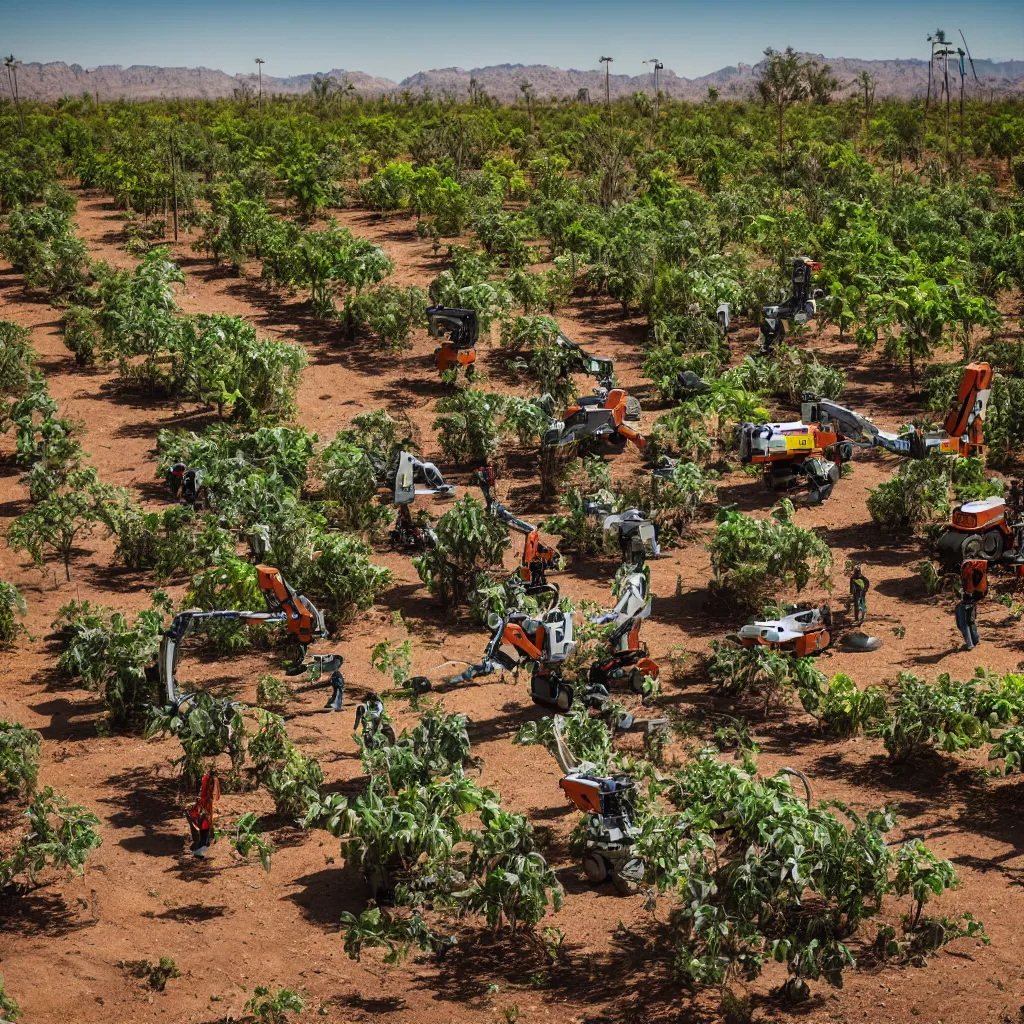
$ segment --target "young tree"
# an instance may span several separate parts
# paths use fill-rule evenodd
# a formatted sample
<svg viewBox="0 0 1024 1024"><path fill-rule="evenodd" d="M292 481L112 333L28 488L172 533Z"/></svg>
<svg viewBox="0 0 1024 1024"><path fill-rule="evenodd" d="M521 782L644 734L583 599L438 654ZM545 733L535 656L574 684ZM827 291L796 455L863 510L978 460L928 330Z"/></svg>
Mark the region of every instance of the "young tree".
<svg viewBox="0 0 1024 1024"><path fill-rule="evenodd" d="M27 551L36 567L44 569L47 552L51 552L60 558L65 569L66 579L70 582L70 562L77 540L90 533L98 519L92 496L82 489L54 495L43 500L14 520L8 530L7 539L11 549Z"/></svg>
<svg viewBox="0 0 1024 1024"><path fill-rule="evenodd" d="M769 47L763 52L766 58L757 83L757 91L765 105L773 107L776 113L778 128L778 146L780 167L784 151L784 119L787 108L807 97L808 87L804 62L790 45L782 54Z"/></svg>

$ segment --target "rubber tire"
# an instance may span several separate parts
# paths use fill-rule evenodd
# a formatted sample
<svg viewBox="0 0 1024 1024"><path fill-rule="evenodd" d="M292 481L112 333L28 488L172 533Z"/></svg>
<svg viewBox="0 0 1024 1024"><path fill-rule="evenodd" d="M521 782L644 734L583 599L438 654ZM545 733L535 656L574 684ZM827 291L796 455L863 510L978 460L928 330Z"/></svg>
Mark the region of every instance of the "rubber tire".
<svg viewBox="0 0 1024 1024"><path fill-rule="evenodd" d="M639 695L643 693L643 685L644 679L643 675L638 668L633 668L628 675L627 680L629 688L632 692Z"/></svg>
<svg viewBox="0 0 1024 1024"><path fill-rule="evenodd" d="M608 865L604 858L595 853L588 853L583 857L582 867L588 881L594 885L598 885L604 882L608 876Z"/></svg>
<svg viewBox="0 0 1024 1024"><path fill-rule="evenodd" d="M982 535L982 550L984 558L990 561L998 561L1002 556L1004 549L1004 537L1002 533L999 529L992 529Z"/></svg>
<svg viewBox="0 0 1024 1024"><path fill-rule="evenodd" d="M960 549L960 562L979 559L983 558L983 549L984 543L982 535L976 534L968 534L964 539Z"/></svg>
<svg viewBox="0 0 1024 1024"><path fill-rule="evenodd" d="M384 723L381 728L381 733L388 746L394 746L397 741L397 737L394 728L391 723Z"/></svg>
<svg viewBox="0 0 1024 1024"><path fill-rule="evenodd" d="M571 707L573 702L574 694L573 688L569 685L565 684L560 684L554 704L560 711L567 712Z"/></svg>

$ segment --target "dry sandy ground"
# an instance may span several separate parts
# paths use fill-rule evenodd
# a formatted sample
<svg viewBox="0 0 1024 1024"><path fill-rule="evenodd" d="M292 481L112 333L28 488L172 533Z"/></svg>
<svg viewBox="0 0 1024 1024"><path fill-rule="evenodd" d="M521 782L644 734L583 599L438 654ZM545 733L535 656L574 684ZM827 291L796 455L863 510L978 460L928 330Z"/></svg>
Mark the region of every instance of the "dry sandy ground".
<svg viewBox="0 0 1024 1024"><path fill-rule="evenodd" d="M27 635L0 657L0 715L38 729L44 737L41 779L99 814L103 841L83 879L55 879L0 917L0 969L30 1022L215 1021L238 1016L254 985L279 983L308 993L306 1014L339 1021L624 1022L714 1020L713 999L690 1002L662 969L647 962L657 936L639 898L585 886L565 846L575 815L561 797L555 764L542 749L511 747L518 726L541 713L528 699L526 684L490 679L445 695L446 708L469 715L474 751L483 758L482 781L552 834L546 851L566 889L565 907L548 922L565 931L568 960L551 970L544 952L468 941L441 965L415 957L399 968L385 968L375 951L356 964L345 957L336 926L340 912L364 907L367 894L358 874L341 866L336 840L276 822L273 872L233 862L225 843L201 866L184 856L185 832L173 758L177 742L96 735L96 700L60 680L48 627L58 607L75 596L130 611L146 606L152 580L111 566L112 543L99 534L82 544L69 585L0 547L0 576L15 583L28 599ZM851 972L841 992L818 984L814 1000L792 1016L771 1002L758 1002L757 1019L820 1021L1014 1022L1023 999L1020 782L984 778L980 758L929 757L896 769L875 739L827 742L797 708L752 719L764 774L789 764L809 774L816 798L844 800L858 810L898 804L903 834L920 836L957 866L963 886L936 903L937 913L971 910L986 923L991 946L961 939L920 970L891 968ZM835 552L837 591L845 591L844 560L858 560L871 580L870 624L886 645L873 654L828 653L820 663L826 672L847 671L862 685L891 681L899 670L968 677L977 663L1005 672L1021 660L1020 627L993 603L980 616L984 642L976 656L960 651L948 602L925 596L912 568L922 555L917 542L881 537L870 524L864 497L895 465L869 454L822 508L799 508L798 522L821 529ZM267 335L300 342L311 357L300 389L299 422L328 439L361 411L380 407L407 412L431 453L432 405L442 392L426 359L434 344L421 329L409 354L393 357L344 347L338 330L306 318L300 307L193 254L185 237L174 252L188 276L180 302L186 311L244 314ZM154 508L166 503L154 470L155 435L163 426L204 424L209 416L119 394L111 372L78 370L60 341L59 312L24 295L18 275L0 267L0 316L28 326L61 412L86 422L86 446L104 481L133 487ZM482 630L443 618L405 556L380 553L396 580L377 608L344 631L336 646L346 657L351 697L382 684L367 662L372 643L406 635L392 614L401 610L414 650L414 672L427 673L446 659L477 660L487 639ZM691 672L665 686L667 701L684 717L725 709L693 670L710 641L731 628L704 611L709 567L703 525L691 541L652 565L655 611L644 632L656 658L678 644L691 651ZM320 759L330 785L347 793L358 786L359 766L350 712L323 715L324 688L302 691L288 704L289 730L304 751ZM808 341L849 372L848 402L891 428L905 421L920 401L901 374L859 356L853 347L824 336ZM621 379L645 395L638 373L642 327L609 303L577 300L558 316L566 334L614 360ZM340 216L353 231L379 241L396 263L398 281L425 286L442 266L404 218L385 222L358 210ZM127 267L119 214L102 197L82 192L76 220L93 256ZM268 655L213 662L183 659L182 678L223 684L252 701L257 677L276 668ZM570 568L561 580L563 593L607 603L613 562L597 560ZM118 960L172 956L183 974L153 995L116 966ZM545 513L525 463L498 486L502 500L527 519ZM9 458L0 465L0 528L26 508L27 495ZM721 500L750 511L770 504L757 482L738 473L722 483ZM496 351L482 356L490 387L513 388ZM225 797L224 810L272 809L263 794ZM733 343L736 359L752 347L756 331L748 324ZM640 466L632 449L614 467L617 478ZM764 995L782 976L772 969L754 990ZM688 742L676 740L668 757L685 758ZM886 906L890 921L905 907Z"/></svg>

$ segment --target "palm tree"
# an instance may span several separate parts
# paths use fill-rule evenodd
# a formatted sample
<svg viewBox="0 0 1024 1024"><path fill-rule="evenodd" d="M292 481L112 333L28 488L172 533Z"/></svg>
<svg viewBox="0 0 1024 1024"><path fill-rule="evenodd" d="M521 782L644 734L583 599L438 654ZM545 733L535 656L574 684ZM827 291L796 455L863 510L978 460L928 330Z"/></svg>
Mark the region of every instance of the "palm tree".
<svg viewBox="0 0 1024 1024"><path fill-rule="evenodd" d="M532 84L527 80L520 82L520 90L523 94L527 104L530 122L530 128L532 134L535 129L534 123L533 104L534 94Z"/></svg>
<svg viewBox="0 0 1024 1024"><path fill-rule="evenodd" d="M855 83L863 91L864 99L864 113L865 139L868 135L870 114L874 99L876 84L875 80L868 71L863 70Z"/></svg>
<svg viewBox="0 0 1024 1024"><path fill-rule="evenodd" d="M328 98L334 86L333 80L327 74L314 74L311 79L310 88L317 106L323 105Z"/></svg>
<svg viewBox="0 0 1024 1024"><path fill-rule="evenodd" d="M831 100L831 95L839 86L839 80L831 74L832 69L829 64L819 65L816 61L812 60L806 63L804 71L806 77L808 92L816 105L827 105Z"/></svg>
<svg viewBox="0 0 1024 1024"><path fill-rule="evenodd" d="M762 68L757 84L758 93L765 104L775 107L778 123L778 147L781 167L784 149L784 119L786 108L805 98L808 91L804 63L790 45L783 54L768 46L763 53L767 59Z"/></svg>
<svg viewBox="0 0 1024 1024"><path fill-rule="evenodd" d="M10 88L18 113L22 131L24 131L24 122L17 85L17 68L21 62L12 54L4 58L4 63L7 70Z"/></svg>

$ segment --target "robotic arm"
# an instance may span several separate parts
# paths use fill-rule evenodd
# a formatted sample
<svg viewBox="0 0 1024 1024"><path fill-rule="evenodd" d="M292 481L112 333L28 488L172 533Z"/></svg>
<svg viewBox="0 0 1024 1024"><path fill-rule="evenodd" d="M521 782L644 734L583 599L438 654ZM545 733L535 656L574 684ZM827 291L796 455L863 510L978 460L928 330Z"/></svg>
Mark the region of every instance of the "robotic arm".
<svg viewBox="0 0 1024 1024"><path fill-rule="evenodd" d="M863 415L829 400L821 400L804 403L802 413L803 421L834 424L846 439L855 443L880 447L895 454L924 459L935 450L950 454L973 455L983 450L983 426L993 375L989 363L972 363L966 367L955 404L944 421L944 432L925 433L920 431L909 431L899 434L882 430Z"/></svg>
<svg viewBox="0 0 1024 1024"><path fill-rule="evenodd" d="M188 698L179 692L176 674L179 644L194 627L212 621L239 621L248 624L283 623L300 649L304 661L308 644L327 634L323 615L308 598L298 594L283 578L278 568L260 564L256 568L259 586L267 606L267 611L246 611L226 610L205 612L189 610L178 613L164 632L159 651L158 664L161 685L165 692L168 703L178 705ZM321 666L333 662L337 655L321 656Z"/></svg>
<svg viewBox="0 0 1024 1024"><path fill-rule="evenodd" d="M649 617L651 613L652 605L647 578L645 572L634 572L625 581L620 598L614 608L592 617L589 621L595 625L605 625L613 623L621 627Z"/></svg>
<svg viewBox="0 0 1024 1024"><path fill-rule="evenodd" d="M544 447L561 447L585 437L605 438L621 446L629 439L642 451L646 446L646 440L639 432L628 426L627 422L638 422L640 414L639 402L621 389L613 389L602 399L581 399L578 404L569 407L563 420L553 422L545 433L542 443Z"/></svg>
<svg viewBox="0 0 1024 1024"><path fill-rule="evenodd" d="M475 347L479 333L478 315L475 310L446 307L439 305L427 308L428 329L430 336L445 339L434 353L435 366L442 374L453 367L456 371L460 365L466 368L467 377L472 377L476 356Z"/></svg>

